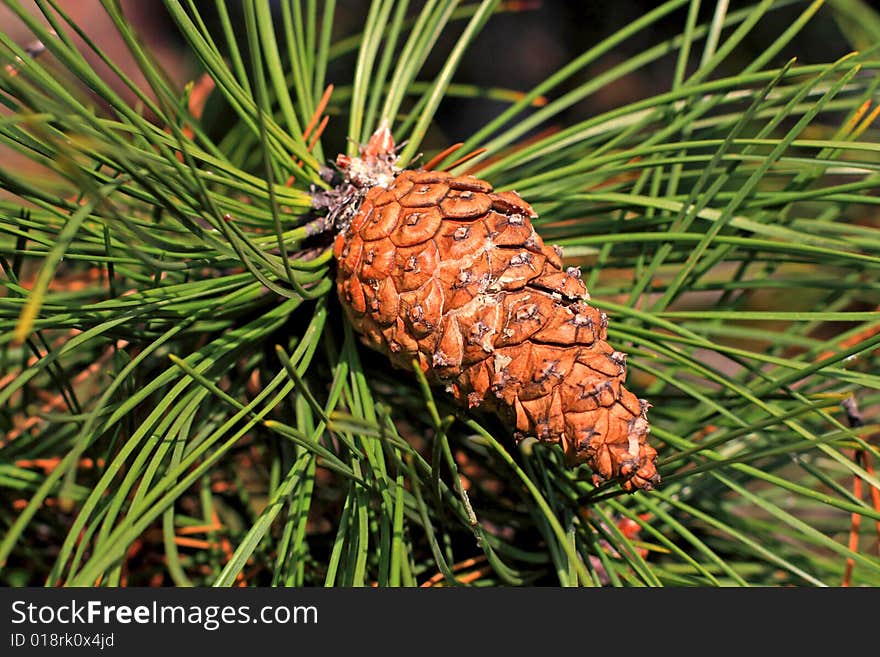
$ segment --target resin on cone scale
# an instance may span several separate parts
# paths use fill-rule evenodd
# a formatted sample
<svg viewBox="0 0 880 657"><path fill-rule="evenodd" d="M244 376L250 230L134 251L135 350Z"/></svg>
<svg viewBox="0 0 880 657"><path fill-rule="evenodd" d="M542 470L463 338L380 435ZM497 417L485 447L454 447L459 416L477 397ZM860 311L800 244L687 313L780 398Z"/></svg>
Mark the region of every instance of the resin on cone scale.
<svg viewBox="0 0 880 657"><path fill-rule="evenodd" d="M547 246L531 225L536 212L514 192L495 192L491 184L472 176L452 176L447 172L397 169L394 141L384 124L355 158L341 155L336 162L345 180L319 200L339 229L333 250L338 262L337 290L348 317L367 345L387 355L395 366L407 369L415 358L431 383L442 385L461 404L491 411L515 428L515 437L533 436L543 442L561 444L568 465L588 464L595 483L616 479L626 491L653 488L659 481L655 450L648 443L647 403L624 388L626 356L606 343L607 317L587 303L589 296L577 268L563 268L560 249Z"/></svg>

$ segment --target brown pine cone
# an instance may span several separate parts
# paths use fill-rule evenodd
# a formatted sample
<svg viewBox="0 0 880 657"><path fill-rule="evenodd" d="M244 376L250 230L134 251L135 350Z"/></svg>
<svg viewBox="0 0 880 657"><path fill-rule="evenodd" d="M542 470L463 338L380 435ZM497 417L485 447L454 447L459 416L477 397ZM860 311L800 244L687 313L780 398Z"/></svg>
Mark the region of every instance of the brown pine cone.
<svg viewBox="0 0 880 657"><path fill-rule="evenodd" d="M431 383L442 384L463 405L488 409L515 426L518 439L530 435L544 442L561 444L568 464L588 463L596 483L615 478L625 490L651 489L660 479L655 467L656 452L648 443L647 403L623 388L626 356L606 343L607 316L587 304L588 294L577 268L563 269L558 247L548 248L532 227L533 208L514 192L494 192L491 184L471 176L454 177L441 171L394 170L393 143L387 134L377 134L359 158L339 158L342 170L352 172L345 183L359 192L340 195L349 206L335 209L339 215L353 216L335 240L334 251L338 264L337 290L346 314L367 345L388 355L395 367L408 368L415 357ZM380 170L383 175L364 175L363 171ZM352 204L363 199L355 212Z"/></svg>

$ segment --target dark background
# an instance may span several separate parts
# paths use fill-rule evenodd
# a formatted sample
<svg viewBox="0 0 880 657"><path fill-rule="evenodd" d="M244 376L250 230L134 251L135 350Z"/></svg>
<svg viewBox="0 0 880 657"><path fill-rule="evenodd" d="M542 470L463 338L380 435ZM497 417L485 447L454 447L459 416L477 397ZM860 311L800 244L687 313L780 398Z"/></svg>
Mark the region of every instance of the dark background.
<svg viewBox="0 0 880 657"><path fill-rule="evenodd" d="M663 3L644 0L525 0L515 3L528 9L494 15L469 48L454 78L454 82L526 91L605 38ZM618 106L670 89L677 55L673 52L587 97L558 116L557 121L564 126ZM120 0L125 11L158 58L181 86L198 75L197 63L189 60L186 47L160 1ZM850 51L830 8L836 0L829 0L771 64L780 65L795 56L801 64L833 61ZM604 71L682 31L688 11L687 5L623 42L553 90L549 97L557 97ZM446 98L436 116L438 129L427 135L426 149L439 148L467 138L506 107L500 102L482 99ZM783 1L766 13L745 40L712 76L735 74L754 59L811 4L806 0L783 6ZM124 70L136 80L140 77L98 0L58 0L60 4ZM337 0L333 41L362 31L370 3L366 0ZM448 26L418 79L433 80L467 22L459 19ZM326 80L338 86L350 85L353 77L356 53L331 63ZM0 6L0 27L23 45L33 39L4 6ZM325 153L342 149L346 137L336 124L325 135ZM246 42L239 1L227 0L235 25L242 30L239 46ZM207 23L216 25L215 2L195 0ZM698 23L711 20L716 3L703 0ZM757 4L756 0L730 0L728 13ZM692 50L690 73L701 54L703 41L696 42ZM105 66L88 52L86 56L99 71ZM414 0L409 9L411 16L425 3ZM870 0L866 3L880 8L879 0Z"/></svg>
<svg viewBox="0 0 880 657"><path fill-rule="evenodd" d="M469 48L454 77L454 82L528 91L593 46L663 3L644 0L544 0L518 3L530 7L522 11L500 13L492 17ZM648 96L670 90L677 58L675 51L583 99L557 117L557 123L565 125ZM438 149L466 139L507 106L492 100L446 97L436 115L436 130L426 136L425 150ZM833 61L847 54L850 49L826 3L804 28L770 63L777 67L795 56L801 64ZM560 96L582 83L654 45L681 33L686 23L687 4L617 46L551 92L550 99ZM713 77L737 74L762 52L811 4L807 0L768 11L738 48L719 67ZM335 39L362 31L369 4L362 0L343 0L337 3ZM436 76L467 22L458 20L448 26L418 78L429 81ZM341 85L349 84L354 76L355 55L332 63L326 81ZM327 133L325 153L345 149L341 130L331 130ZM709 0L702 2L698 23L711 21L716 3ZM757 4L754 0L731 0L727 14ZM690 74L702 53L703 41L697 41L692 48ZM424 4L413 1L410 13Z"/></svg>

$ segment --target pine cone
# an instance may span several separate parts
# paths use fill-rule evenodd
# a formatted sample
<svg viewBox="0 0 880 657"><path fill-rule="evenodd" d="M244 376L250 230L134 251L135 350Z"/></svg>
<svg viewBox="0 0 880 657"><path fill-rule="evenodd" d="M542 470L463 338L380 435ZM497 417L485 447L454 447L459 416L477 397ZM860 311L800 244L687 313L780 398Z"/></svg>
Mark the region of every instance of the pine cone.
<svg viewBox="0 0 880 657"><path fill-rule="evenodd" d="M337 214L352 217L337 237L333 250L338 261L337 290L348 317L367 345L389 356L395 367L408 368L415 357L431 383L443 385L463 405L489 410L516 427L517 439L531 435L544 442L561 444L568 465L589 464L595 483L617 479L625 490L650 489L660 481L655 466L656 452L648 443L647 404L623 387L626 356L606 343L607 317L585 302L589 297L578 268L563 269L558 247L547 247L531 225L536 215L530 205L513 192L495 192L489 183L471 176L454 177L444 172L394 169L393 140L379 130L359 158L337 160L347 177Z"/></svg>

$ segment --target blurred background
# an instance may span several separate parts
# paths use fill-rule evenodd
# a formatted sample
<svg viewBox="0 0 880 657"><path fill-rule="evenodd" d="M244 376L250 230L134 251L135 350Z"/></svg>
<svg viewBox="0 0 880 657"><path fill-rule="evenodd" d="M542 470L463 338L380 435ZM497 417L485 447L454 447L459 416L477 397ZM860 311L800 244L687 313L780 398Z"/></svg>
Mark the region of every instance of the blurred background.
<svg viewBox="0 0 880 657"><path fill-rule="evenodd" d="M572 2L557 0L527 0L501 3L505 11L491 18L455 75L455 82L525 91L547 78L584 51L662 3L643 0L595 0ZM139 29L140 36L180 86L197 76L198 64L187 58L187 50L160 0L120 0L125 13ZM673 52L575 104L561 118L565 124L670 88L677 53ZM778 55L776 65L796 56L801 64L835 60L848 52L837 18L823 7L799 35ZM439 148L467 137L500 112L501 103L485 99L449 99L441 105L435 132L426 145ZM59 4L133 80L143 80L99 0L59 0ZM566 81L557 91L559 95L655 44L679 33L685 24L686 7L621 44L588 69ZM809 3L781 0L773 10L767 13L746 41L720 69L718 75L739 71L802 12ZM334 41L360 32L370 4L361 0L337 1ZM445 32L423 72L422 79L432 79L467 21L457 21ZM28 31L5 6L0 6L0 28L22 46L33 40ZM356 53L333 62L328 81L342 87L352 80ZM700 19L710 19L717 4L728 4L728 13L755 3L734 0L728 3L702 2ZM86 48L82 49L88 61L112 79L109 68ZM216 20L212 2L195 2L208 21ZM240 1L228 0L231 13L240 17ZM329 130L330 146L334 140L344 139L339 130ZM134 100L132 94L119 85L119 92ZM242 28L243 19L234 22Z"/></svg>

